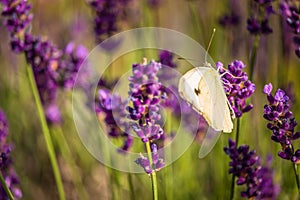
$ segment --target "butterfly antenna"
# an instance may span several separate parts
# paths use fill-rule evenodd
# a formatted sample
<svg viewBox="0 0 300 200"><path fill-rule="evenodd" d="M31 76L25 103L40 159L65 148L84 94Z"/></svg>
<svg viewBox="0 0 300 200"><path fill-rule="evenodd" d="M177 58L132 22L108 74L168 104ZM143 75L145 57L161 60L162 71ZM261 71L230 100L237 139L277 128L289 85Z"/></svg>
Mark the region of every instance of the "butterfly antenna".
<svg viewBox="0 0 300 200"><path fill-rule="evenodd" d="M207 63L207 59L208 53L209 50L214 36L216 31L216 27L215 29L214 27L213 32L210 39L207 49L205 55L205 63Z"/></svg>

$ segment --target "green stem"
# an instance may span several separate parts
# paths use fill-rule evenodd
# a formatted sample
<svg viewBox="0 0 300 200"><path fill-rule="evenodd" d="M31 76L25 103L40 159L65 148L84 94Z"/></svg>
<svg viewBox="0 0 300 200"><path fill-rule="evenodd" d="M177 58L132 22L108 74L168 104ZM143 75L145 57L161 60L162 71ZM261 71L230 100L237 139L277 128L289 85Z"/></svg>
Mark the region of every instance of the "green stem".
<svg viewBox="0 0 300 200"><path fill-rule="evenodd" d="M154 169L153 172L151 174L152 189L153 195L153 200L158 200L157 182L156 176L156 172ZM150 141L146 142L146 148L147 152L150 165L151 167L153 163L152 158L151 150L150 146L150 142L148 142Z"/></svg>
<svg viewBox="0 0 300 200"><path fill-rule="evenodd" d="M0 173L0 177L1 183L4 189L10 200L14 200L13 194L12 193L8 187L1 172Z"/></svg>
<svg viewBox="0 0 300 200"><path fill-rule="evenodd" d="M256 35L254 39L254 41L251 53L250 60L249 65L250 63L250 67L249 80L252 80L254 73L254 69L257 55L257 51L259 44L260 36L258 35Z"/></svg>
<svg viewBox="0 0 300 200"><path fill-rule="evenodd" d="M38 91L36 83L34 77L33 71L31 67L32 66L27 65L27 72L30 84L33 94L38 112L39 117L42 128L42 129L46 143L47 148L49 156L53 171L58 191L60 200L65 200L65 195L61 177L57 161L55 155L53 144L48 126L46 120L45 116L40 97Z"/></svg>
<svg viewBox="0 0 300 200"><path fill-rule="evenodd" d="M300 187L299 176L297 170L297 164L293 163L293 167L296 180L298 192L298 198L300 198Z"/></svg>
<svg viewBox="0 0 300 200"><path fill-rule="evenodd" d="M236 175L232 174L231 186L230 199L232 200L234 198L235 188L235 176ZM238 146L239 139L240 125L240 118L237 118L236 134L235 143L236 141L236 146Z"/></svg>
<svg viewBox="0 0 300 200"><path fill-rule="evenodd" d="M238 146L239 139L240 125L240 118L237 118L236 134L235 143L236 141L236 146Z"/></svg>
<svg viewBox="0 0 300 200"><path fill-rule="evenodd" d="M230 196L230 200L233 200L234 196L235 186L235 175L232 175L231 185Z"/></svg>

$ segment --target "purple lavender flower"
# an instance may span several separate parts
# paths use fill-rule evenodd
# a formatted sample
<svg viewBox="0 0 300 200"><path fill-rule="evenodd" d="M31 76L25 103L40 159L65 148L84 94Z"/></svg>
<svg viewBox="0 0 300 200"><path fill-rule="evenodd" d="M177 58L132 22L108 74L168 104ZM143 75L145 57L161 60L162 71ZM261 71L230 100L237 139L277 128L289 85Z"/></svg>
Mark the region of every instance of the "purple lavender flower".
<svg viewBox="0 0 300 200"><path fill-rule="evenodd" d="M126 5L130 0L93 0L89 2L90 6L95 10L96 15L94 21L94 29L96 36L96 42L100 42L116 33L119 29L118 24L118 20L123 10Z"/></svg>
<svg viewBox="0 0 300 200"><path fill-rule="evenodd" d="M159 54L159 59L158 63L159 62L163 65L165 65L172 68L176 68L177 66L175 62L174 64L173 57L174 57L173 53L169 52L171 51L163 50L165 51L161 51Z"/></svg>
<svg viewBox="0 0 300 200"><path fill-rule="evenodd" d="M269 21L270 15L275 13L272 6L272 2L275 0L252 0L251 5L252 6L251 13L250 17L247 20L247 28L250 33L256 35L261 34L266 35L272 33L273 31L269 24Z"/></svg>
<svg viewBox="0 0 300 200"><path fill-rule="evenodd" d="M61 114L59 109L57 105L56 104L52 104L51 106L51 104L46 107L45 112L46 118L48 121L49 122L53 124L59 124L62 120Z"/></svg>
<svg viewBox="0 0 300 200"><path fill-rule="evenodd" d="M32 67L41 100L45 109L50 105L56 104L56 96L58 87L56 79L58 75L56 71L59 67L60 57L61 59L62 52L56 48L53 44L46 40L45 41L38 37L35 37L29 34L25 34L25 42L24 51L27 61ZM57 120L52 121L51 117L46 119L51 123L58 123ZM55 114L60 116L60 113ZM54 119L60 118L59 116Z"/></svg>
<svg viewBox="0 0 300 200"><path fill-rule="evenodd" d="M161 68L161 64L154 61L151 61L148 65L146 60L141 64L133 64L132 69L133 76L129 77L130 85L129 84L130 89L129 94L132 105L127 108L131 119L138 122L139 126L147 125L148 123L155 124L155 122L161 119L159 112L160 107L159 106L160 101L162 96L161 88L161 84L158 80L157 74L160 68Z"/></svg>
<svg viewBox="0 0 300 200"><path fill-rule="evenodd" d="M293 41L295 46L295 52L298 58L300 58L300 9L298 5L297 7L297 2L292 0L281 0L280 3L280 12L282 16L287 23L291 29L291 33L292 31L294 35Z"/></svg>
<svg viewBox="0 0 300 200"><path fill-rule="evenodd" d="M270 122L266 125L272 132L271 139L276 142L281 144L282 150L278 152L278 156L284 159L290 160L295 163L295 162L299 161L300 157L300 149L295 150L292 142L300 137L300 132L295 132L295 128L297 124L296 120L294 118L293 114L290 110L289 98L283 90L279 89L276 91L274 97L271 93L273 88L271 83L265 85L263 92L267 95L268 103L264 107L264 118Z"/></svg>
<svg viewBox="0 0 300 200"><path fill-rule="evenodd" d="M240 15L239 17L236 13L232 12L230 14L226 14L221 17L220 16L219 23L220 25L224 27L236 26L237 25L240 23Z"/></svg>
<svg viewBox="0 0 300 200"><path fill-rule="evenodd" d="M149 160L141 154L139 158L135 160L136 164L137 164L144 168L144 171L148 174L150 174L154 171L152 170L158 171L162 168L163 168L165 164L163 160L164 159L159 158L159 155L157 150L157 146L156 144L152 144L151 146L152 160L152 167L150 164Z"/></svg>
<svg viewBox="0 0 300 200"><path fill-rule="evenodd" d="M6 17L5 23L11 35L11 44L13 52L24 53L26 58L27 63L31 65L33 70L35 79L41 100L45 110L46 117L49 123L53 123L56 124L61 122L61 115L56 103L58 86L67 89L72 88L78 71L80 66L87 54L87 50L80 44L76 49L72 43L68 45L65 52L65 56L63 56L63 52L61 51L49 41L40 37L37 37L30 34L29 26L33 16L30 12L32 6L25 0L2 0L0 1L4 6L2 16Z"/></svg>
<svg viewBox="0 0 300 200"><path fill-rule="evenodd" d="M33 14L30 13L31 9L32 6L26 1L28 0L1 0L0 3L4 4L3 10L1 14L2 16L6 17L5 24L7 28L10 33L11 39L11 46L13 51L17 53L19 53L23 51L24 47L24 42L23 37L25 33L29 32L29 27L33 17Z"/></svg>
<svg viewBox="0 0 300 200"><path fill-rule="evenodd" d="M12 149L12 145L7 143L6 138L7 140L8 132L8 123L5 115L3 111L1 109L0 112L0 154L1 152L0 159L0 173L2 173L2 175L6 183L6 184L11 191L15 198L15 199L19 199L22 197L22 193L19 187L19 180L17 175L16 174L12 165L12 160L10 156L10 153ZM8 199L8 197L2 185L0 183L0 195L1 199Z"/></svg>
<svg viewBox="0 0 300 200"><path fill-rule="evenodd" d="M158 79L157 74L160 68L161 68L161 64L154 61L148 63L145 58L143 64L134 64L132 67L132 71L133 75L129 77L130 84L129 86L130 104L127 108L131 122L131 127L138 137L141 138L142 142L151 144L152 159L149 163L149 160L141 155L141 157L136 160L136 163L143 167L146 173L150 174L154 170L158 170L164 166L163 160L158 158L157 150L157 146L153 142L164 138L164 132L159 123L161 116L159 112L161 103L165 96L161 90L162 86ZM153 166L150 166L150 163L153 163Z"/></svg>
<svg viewBox="0 0 300 200"><path fill-rule="evenodd" d="M225 14L219 18L219 24L224 27L236 26L236 25L240 24L240 22L241 14L239 9L238 0L231 0L230 2L230 6L228 6L228 10L230 10L231 11L227 14Z"/></svg>
<svg viewBox="0 0 300 200"><path fill-rule="evenodd" d="M56 99L57 90L58 86L56 81L57 75L56 71L59 66L60 59L62 54L63 53L47 40L43 40L39 37L32 36L28 28L33 17L30 13L31 9L31 5L25 0L2 0L1 2L4 6L3 10L2 15L6 17L6 24L7 28L11 35L11 45L14 52L20 53L24 53L26 58L27 63L31 65L33 70L35 79L41 100L45 110L46 115L48 122L53 123L58 123L60 116L59 112L54 113L52 108L55 103Z"/></svg>
<svg viewBox="0 0 300 200"><path fill-rule="evenodd" d="M222 77L222 81L224 82L224 86L227 97L233 109L236 116L237 117L241 117L243 113L250 111L253 107L252 103L251 105L246 103L246 99L248 98L254 93L255 89L255 85L249 80L248 79L248 75L242 70L246 67L245 65L242 61L236 60L235 61L229 64L228 66L228 70L226 70L221 62L218 62L216 65Z"/></svg>
<svg viewBox="0 0 300 200"><path fill-rule="evenodd" d="M142 142L147 143L145 142L157 140L161 138L164 132L162 128L157 124L152 124L150 121L149 123L143 126L138 126L140 125L134 124L133 123L132 128L135 132L140 139L141 137Z"/></svg>
<svg viewBox="0 0 300 200"><path fill-rule="evenodd" d="M119 149L121 153L122 152L127 151L131 148L133 140L132 136L128 134L130 130L130 128L128 122L124 119L126 119L127 115L126 111L127 101L122 101L121 97L115 94L113 96L108 89L99 89L98 92L98 101L97 105L95 109L97 114L98 114L99 120L104 120L108 129L108 135L113 138L124 138L124 142L123 146Z"/></svg>
<svg viewBox="0 0 300 200"><path fill-rule="evenodd" d="M56 71L57 71L58 75L57 81L59 85L66 89L72 89L76 80L77 74L79 70L81 65L88 54L88 50L82 45L78 45L77 48L74 42L70 42L66 47L64 53L64 59L60 62L59 67ZM83 79L87 77L78 77L78 81L79 81L83 88L85 88L84 84L85 80Z"/></svg>
<svg viewBox="0 0 300 200"><path fill-rule="evenodd" d="M225 153L230 157L231 161L229 164L230 166L229 173L237 177L236 185L246 185L246 190L241 192L241 197L246 198L264 199L268 198L269 199L276 199L279 192L279 188L274 184L273 179L273 173L270 167L270 163L266 166L261 166L259 158L254 150L250 151L250 147L246 145L242 145L237 147L235 142L229 139L229 146L224 148Z"/></svg>

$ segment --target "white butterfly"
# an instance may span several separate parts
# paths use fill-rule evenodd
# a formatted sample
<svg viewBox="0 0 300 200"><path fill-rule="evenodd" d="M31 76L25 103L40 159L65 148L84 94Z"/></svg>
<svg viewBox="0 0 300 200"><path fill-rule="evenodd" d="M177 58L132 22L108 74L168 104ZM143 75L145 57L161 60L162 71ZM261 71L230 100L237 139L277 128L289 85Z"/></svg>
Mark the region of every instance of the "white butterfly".
<svg viewBox="0 0 300 200"><path fill-rule="evenodd" d="M180 79L178 88L180 96L187 102L192 105L193 109L202 115L208 123L209 127L205 138L200 149L199 156L201 158L205 157L212 149L216 143L220 135L221 131L228 133L232 131L233 127L233 123L231 118L235 118L233 110L226 96L222 82L221 77L217 70L213 68L210 64L206 62L203 66L194 68L186 73Z"/></svg>

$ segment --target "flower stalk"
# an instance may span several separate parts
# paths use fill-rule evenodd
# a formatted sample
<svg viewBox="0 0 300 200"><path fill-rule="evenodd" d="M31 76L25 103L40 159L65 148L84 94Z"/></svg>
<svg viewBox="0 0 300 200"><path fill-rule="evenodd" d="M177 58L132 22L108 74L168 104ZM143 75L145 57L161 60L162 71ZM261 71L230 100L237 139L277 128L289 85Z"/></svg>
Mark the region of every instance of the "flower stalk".
<svg viewBox="0 0 300 200"><path fill-rule="evenodd" d="M150 175L151 177L152 187L153 199L156 200L158 199L157 182L156 176L156 172L154 169ZM150 166L154 165L153 164L152 155L150 146L150 142L149 141L145 143L149 161L150 162Z"/></svg>
<svg viewBox="0 0 300 200"><path fill-rule="evenodd" d="M293 168L295 176L297 186L298 194L299 199L300 197L300 184L299 180L298 167L296 163L294 163L293 166Z"/></svg>
<svg viewBox="0 0 300 200"><path fill-rule="evenodd" d="M48 152L50 160L54 175L59 195L59 199L62 200L66 200L62 181L58 165L56 158L53 144L48 126L45 116L40 97L38 91L36 83L34 77L33 71L31 67L32 66L27 65L27 73L28 77L35 101L38 112L39 117L45 139Z"/></svg>
<svg viewBox="0 0 300 200"><path fill-rule="evenodd" d="M1 172L0 173L0 179L2 186L7 194L7 196L8 196L10 200L14 200L14 197L12 193L7 185Z"/></svg>

